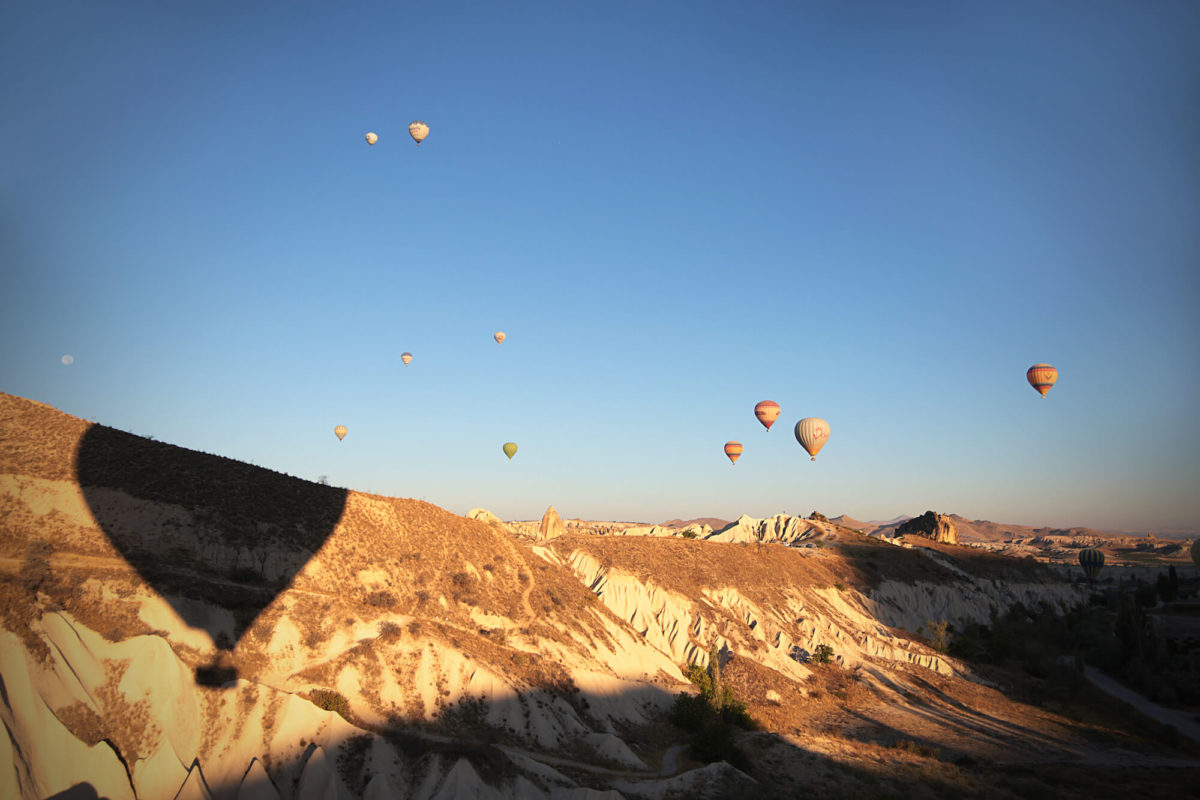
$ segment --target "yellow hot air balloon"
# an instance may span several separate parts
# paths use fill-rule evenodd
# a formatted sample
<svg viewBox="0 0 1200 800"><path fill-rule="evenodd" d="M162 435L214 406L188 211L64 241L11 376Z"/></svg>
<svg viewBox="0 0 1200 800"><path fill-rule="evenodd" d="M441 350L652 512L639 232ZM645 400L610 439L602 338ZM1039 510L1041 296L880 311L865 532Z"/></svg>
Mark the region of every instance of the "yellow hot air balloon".
<svg viewBox="0 0 1200 800"><path fill-rule="evenodd" d="M829 424L821 418L803 418L796 424L794 432L797 440L810 456L814 462L816 454L820 451L827 441L830 433Z"/></svg>
<svg viewBox="0 0 1200 800"><path fill-rule="evenodd" d="M778 418L781 410L779 404L773 401L762 401L756 404L754 411L756 417L759 421L768 431L771 426Z"/></svg>
<svg viewBox="0 0 1200 800"><path fill-rule="evenodd" d="M335 427L334 432L337 437L339 441L344 439L348 432L347 427L343 425L339 425Z"/></svg>
<svg viewBox="0 0 1200 800"><path fill-rule="evenodd" d="M403 363L407 365L412 362L413 357L410 352L403 352L400 357Z"/></svg>
<svg viewBox="0 0 1200 800"><path fill-rule="evenodd" d="M1027 371L1027 379L1031 386L1044 397L1057 380L1058 375L1057 371L1053 366L1044 363L1040 363L1030 367Z"/></svg>
<svg viewBox="0 0 1200 800"><path fill-rule="evenodd" d="M516 453L518 448L517 444L513 442L506 442L502 448L507 457L511 460Z"/></svg>
<svg viewBox="0 0 1200 800"><path fill-rule="evenodd" d="M409 124L409 130L410 134L417 144L419 146L424 139L429 135L429 128L427 124L421 121L415 121Z"/></svg>
<svg viewBox="0 0 1200 800"><path fill-rule="evenodd" d="M373 146L378 140L378 136L373 132L369 132L365 135L365 139L369 146Z"/></svg>
<svg viewBox="0 0 1200 800"><path fill-rule="evenodd" d="M1089 548L1081 551L1079 555L1079 562L1083 569L1090 583L1095 583L1095 582L1105 562L1104 554L1099 550Z"/></svg>
<svg viewBox="0 0 1200 800"><path fill-rule="evenodd" d="M740 442L734 441L729 441L724 446L724 453L734 465L743 451L743 446Z"/></svg>
<svg viewBox="0 0 1200 800"><path fill-rule="evenodd" d="M502 344L506 338L506 334L503 332L497 332L494 334L494 338L497 344Z"/></svg>

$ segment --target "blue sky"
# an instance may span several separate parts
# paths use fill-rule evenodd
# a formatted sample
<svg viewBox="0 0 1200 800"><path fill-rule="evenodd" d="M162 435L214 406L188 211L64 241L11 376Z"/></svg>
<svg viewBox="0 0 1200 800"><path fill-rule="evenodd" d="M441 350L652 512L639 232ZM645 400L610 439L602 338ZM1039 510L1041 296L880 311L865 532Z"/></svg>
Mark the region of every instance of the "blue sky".
<svg viewBox="0 0 1200 800"><path fill-rule="evenodd" d="M508 519L538 517L549 503L569 517L646 520L821 510L870 520L931 509L1006 522L1151 530L1200 530L1200 67L1200 6L1187 2L756 4L680 3L344 4L37 2L0 9L0 226L0 388L118 428L350 488L428 500L460 513L481 505ZM803 416L827 418L832 439L812 464L790 430ZM1043 400L1025 383L1025 368L1043 360L1060 368L1060 382ZM769 433L752 417L761 399L779 401L784 413ZM406 133L415 118L432 127L419 149ZM746 446L736 467L721 452L731 438ZM511 463L499 449L509 439L521 446Z"/></svg>

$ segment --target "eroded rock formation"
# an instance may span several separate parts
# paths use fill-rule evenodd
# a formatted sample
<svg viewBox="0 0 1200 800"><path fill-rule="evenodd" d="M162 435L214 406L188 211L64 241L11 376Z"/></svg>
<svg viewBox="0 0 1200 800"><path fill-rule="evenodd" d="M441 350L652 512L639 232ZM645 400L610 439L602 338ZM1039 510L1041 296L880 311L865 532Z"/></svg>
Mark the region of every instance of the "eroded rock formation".
<svg viewBox="0 0 1200 800"><path fill-rule="evenodd" d="M909 535L915 535L925 537L941 543L955 544L959 542L957 529L953 521L947 516L930 510L919 516L907 521L896 528L896 536Z"/></svg>
<svg viewBox="0 0 1200 800"><path fill-rule="evenodd" d="M546 511L541 521L538 539L543 540L557 538L566 534L566 527L557 512L555 508L551 505Z"/></svg>

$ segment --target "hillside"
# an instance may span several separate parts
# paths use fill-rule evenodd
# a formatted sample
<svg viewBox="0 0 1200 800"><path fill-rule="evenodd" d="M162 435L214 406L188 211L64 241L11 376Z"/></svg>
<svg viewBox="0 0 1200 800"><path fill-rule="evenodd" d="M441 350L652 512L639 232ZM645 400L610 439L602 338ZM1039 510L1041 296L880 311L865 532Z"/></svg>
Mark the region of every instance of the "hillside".
<svg viewBox="0 0 1200 800"><path fill-rule="evenodd" d="M0 394L0 643L1 795L5 797L214 798L530 798L876 796L888 790L923 797L1115 796L1116 791L1160 792L1199 778L1195 750L1079 685L1053 705L1030 700L1060 684L954 658L927 636L932 620L965 627L1016 607L1069 611L1088 595L1037 563L953 545L897 545L799 518L741 519L723 532L728 541L582 533L537 543L501 524L460 517L425 502L342 490L91 424L30 400ZM688 666L715 667L756 722L756 731L707 723L696 731L667 718L679 692L695 694Z"/></svg>

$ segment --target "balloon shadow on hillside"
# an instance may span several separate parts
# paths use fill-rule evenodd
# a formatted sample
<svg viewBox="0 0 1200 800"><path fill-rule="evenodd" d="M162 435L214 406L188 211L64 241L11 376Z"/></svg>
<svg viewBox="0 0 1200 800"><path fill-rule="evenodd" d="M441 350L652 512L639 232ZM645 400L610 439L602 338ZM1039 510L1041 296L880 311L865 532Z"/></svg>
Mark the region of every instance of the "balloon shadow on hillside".
<svg viewBox="0 0 1200 800"><path fill-rule="evenodd" d="M208 685L223 684L236 677L228 656L246 630L286 587L335 530L345 508L348 490L321 485L230 459L161 443L95 424L82 437L76 455L76 477L94 519L127 562L190 626L207 631L219 649L216 661L196 671L197 682Z"/></svg>
<svg viewBox="0 0 1200 800"><path fill-rule="evenodd" d="M793 736L737 730L722 744L734 757L728 760L702 756L695 748L712 749L712 734L673 726L669 740L657 712L646 713L647 725L621 724L616 728L603 716L593 717L586 708L625 703L624 695L566 694L558 687L542 686L526 692L529 708L557 701L574 706L583 725L574 733L559 732L556 742L540 745L508 728L489 723L487 701L467 696L442 708L432 720L404 715L368 724L347 710L346 719L355 731L338 736L320 735L282 758L256 753L247 764L206 764L213 774L206 776L199 760L191 766L210 793L243 796L286 796L288 789L318 780L326 787L333 783L350 796L411 796L419 786L426 795L449 796L472 784L490 786L498 796L515 797L619 792L624 796L683 796L699 800L823 798L956 798L969 795L999 798L1056 797L1071 791L1087 797L1186 796L1194 769L1143 773L1118 763L1079 763L1077 754L1064 748L1061 761L1043 758L1027 763L996 762L938 748L938 743L874 723L866 731L854 723L824 731L822 748L810 748ZM641 764L615 760L594 749L585 737L612 732ZM829 741L837 741L838 756L828 754ZM856 749L862 749L857 759L845 754ZM329 763L337 763L337 772L331 777Z"/></svg>

